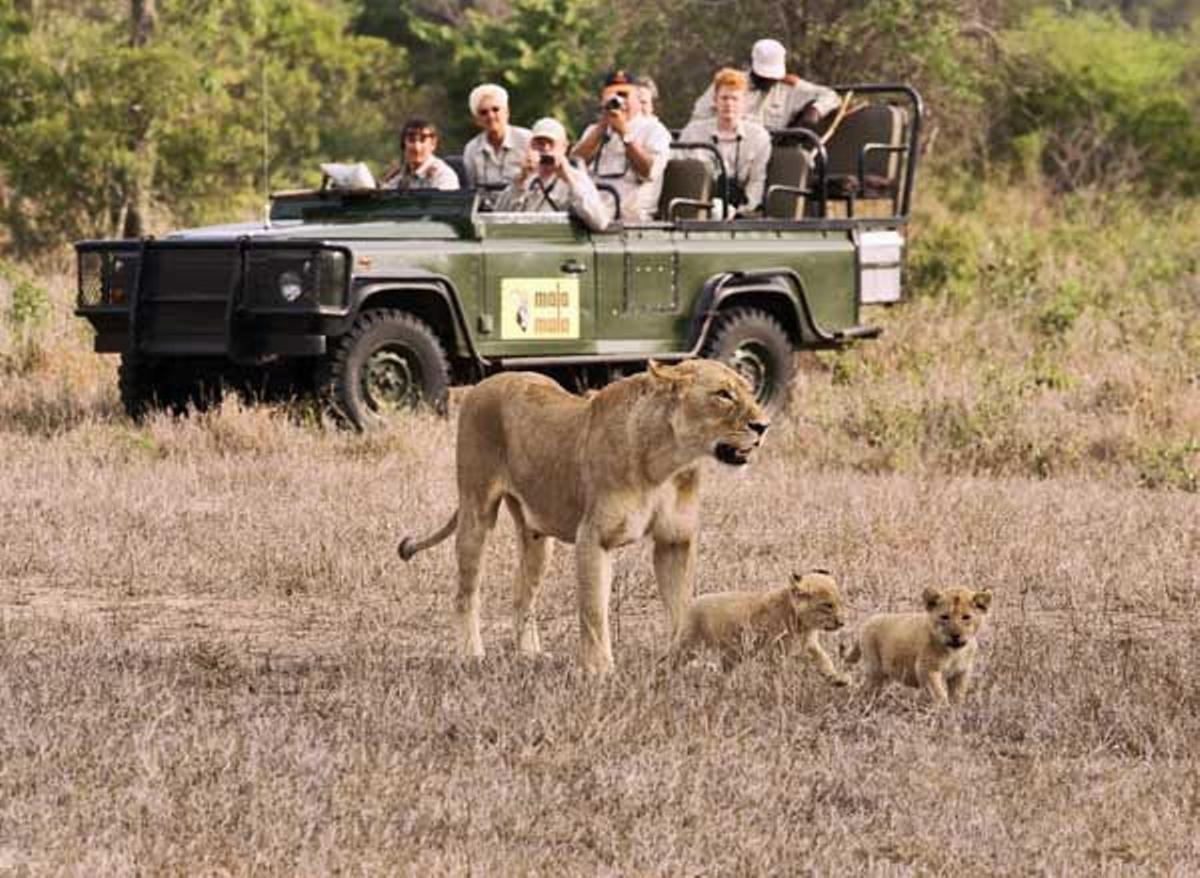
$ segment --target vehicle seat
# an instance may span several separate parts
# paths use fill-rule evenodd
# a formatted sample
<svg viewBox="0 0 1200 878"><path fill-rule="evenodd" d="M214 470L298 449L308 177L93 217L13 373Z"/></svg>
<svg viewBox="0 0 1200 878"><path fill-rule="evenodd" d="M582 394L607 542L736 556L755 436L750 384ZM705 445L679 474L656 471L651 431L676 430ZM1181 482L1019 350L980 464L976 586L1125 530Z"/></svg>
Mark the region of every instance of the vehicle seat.
<svg viewBox="0 0 1200 878"><path fill-rule="evenodd" d="M468 176L466 172L465 164L461 155L454 154L439 157L453 169L458 178L460 188L466 188L468 184Z"/></svg>
<svg viewBox="0 0 1200 878"><path fill-rule="evenodd" d="M845 199L852 215L854 199L896 199L899 192L903 166L902 157L907 115L902 108L881 102L864 106L847 114L827 142L829 194L831 198Z"/></svg>
<svg viewBox="0 0 1200 878"><path fill-rule="evenodd" d="M802 143L794 140L774 143L767 169L763 213L766 218L793 220L804 216L805 198L810 161L808 151Z"/></svg>
<svg viewBox="0 0 1200 878"><path fill-rule="evenodd" d="M669 159L665 168L658 209L659 219L672 222L677 219L690 219L707 218L711 212L711 201L713 194L713 180L709 162L699 158L682 157Z"/></svg>

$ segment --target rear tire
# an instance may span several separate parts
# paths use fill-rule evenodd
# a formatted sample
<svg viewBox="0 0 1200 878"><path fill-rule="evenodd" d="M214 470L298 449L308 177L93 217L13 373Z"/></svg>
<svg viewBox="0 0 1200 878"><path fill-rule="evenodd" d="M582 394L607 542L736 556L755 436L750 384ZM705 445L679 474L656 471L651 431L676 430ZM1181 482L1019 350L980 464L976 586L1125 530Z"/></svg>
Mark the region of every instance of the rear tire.
<svg viewBox="0 0 1200 878"><path fill-rule="evenodd" d="M364 312L358 317L350 331L339 339L329 356L321 383L324 395L336 414L363 431L384 428L399 412L427 405L442 414L446 411L450 378L450 367L445 350L435 332L420 318L396 309L377 309Z"/></svg>
<svg viewBox="0 0 1200 878"><path fill-rule="evenodd" d="M704 349L704 356L724 362L744 377L750 385L757 401L770 412L777 412L785 409L790 398L791 385L795 375L795 350L785 330L771 314L755 308L736 308L720 314Z"/></svg>

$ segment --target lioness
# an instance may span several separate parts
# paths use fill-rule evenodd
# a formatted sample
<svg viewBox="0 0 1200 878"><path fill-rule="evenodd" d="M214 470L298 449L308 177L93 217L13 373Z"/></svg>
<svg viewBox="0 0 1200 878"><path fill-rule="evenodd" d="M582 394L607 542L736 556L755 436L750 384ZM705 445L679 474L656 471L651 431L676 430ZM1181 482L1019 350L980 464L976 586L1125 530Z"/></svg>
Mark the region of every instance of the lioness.
<svg viewBox="0 0 1200 878"><path fill-rule="evenodd" d="M852 664L864 657L865 683L870 688L879 688L890 679L910 686L926 688L938 703L960 702L966 693L977 649L976 637L984 621L992 599L991 591L975 591L965 588L953 588L942 591L927 587L922 596L926 613L878 614L866 620L860 632L858 642L846 658L847 664Z"/></svg>
<svg viewBox="0 0 1200 878"><path fill-rule="evenodd" d="M818 641L818 632L838 630L844 625L844 613L840 593L834 579L824 570L816 570L803 574L793 573L791 583L764 593L724 592L699 596L689 607L670 649L669 658L675 666L688 659L702 646L720 651L723 665L727 670L748 654L776 644L787 646L794 638L802 641L806 652L821 674L836 685L843 686L849 684L849 678L838 672Z"/></svg>
<svg viewBox="0 0 1200 878"><path fill-rule="evenodd" d="M459 508L442 529L424 540L403 539L398 552L405 561L456 532L459 581L455 610L462 652L470 656L484 655L479 625L480 558L502 500L515 520L521 555L514 591L514 627L518 649L529 654L541 651L534 609L548 554L548 536L575 545L581 662L588 671L607 672L613 663L608 613L612 573L610 551L650 536L654 539L654 566L660 597L667 608L674 633L690 601L699 519L700 460L711 456L730 466L744 465L762 441L769 422L744 380L730 368L712 360L691 360L673 366L651 363L648 371L616 382L586 398L570 394L544 375L506 372L483 380L464 396L456 443Z"/></svg>

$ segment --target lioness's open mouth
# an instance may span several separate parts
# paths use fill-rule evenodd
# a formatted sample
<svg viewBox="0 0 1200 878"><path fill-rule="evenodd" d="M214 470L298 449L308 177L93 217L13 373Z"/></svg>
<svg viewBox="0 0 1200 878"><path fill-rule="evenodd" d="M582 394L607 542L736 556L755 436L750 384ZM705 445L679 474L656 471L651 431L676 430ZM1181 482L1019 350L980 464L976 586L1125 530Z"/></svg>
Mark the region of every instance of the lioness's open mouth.
<svg viewBox="0 0 1200 878"><path fill-rule="evenodd" d="M746 464L753 449L740 449L732 445L724 443L718 443L714 452L717 459L723 463L734 466L740 466Z"/></svg>

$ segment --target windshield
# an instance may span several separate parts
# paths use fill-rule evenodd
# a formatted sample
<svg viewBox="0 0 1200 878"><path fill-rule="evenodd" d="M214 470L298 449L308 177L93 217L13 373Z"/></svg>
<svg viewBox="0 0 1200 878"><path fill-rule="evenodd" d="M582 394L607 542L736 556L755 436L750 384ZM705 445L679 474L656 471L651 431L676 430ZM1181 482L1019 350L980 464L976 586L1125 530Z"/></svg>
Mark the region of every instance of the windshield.
<svg viewBox="0 0 1200 878"><path fill-rule="evenodd" d="M360 222L392 219L440 222L458 226L471 223L476 207L477 196L472 190L360 190L326 189L275 195L271 201L271 221L300 220L307 222Z"/></svg>

